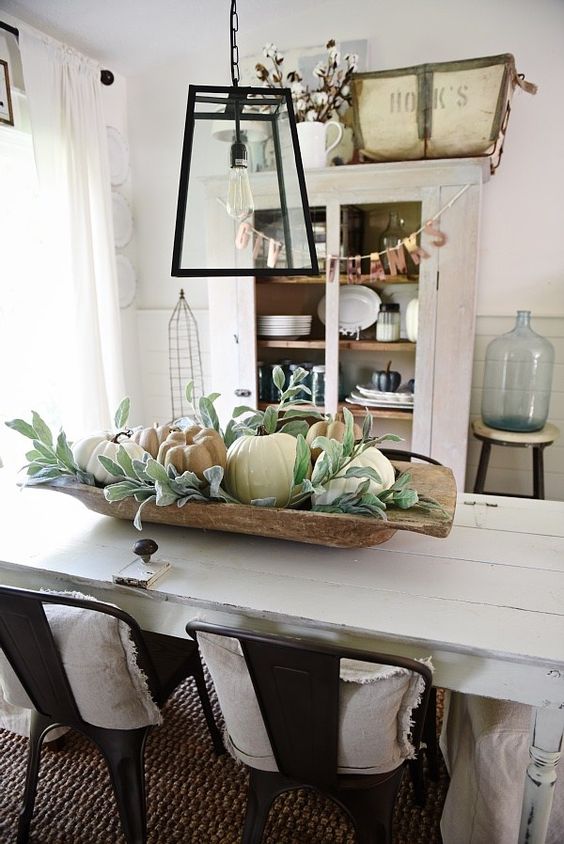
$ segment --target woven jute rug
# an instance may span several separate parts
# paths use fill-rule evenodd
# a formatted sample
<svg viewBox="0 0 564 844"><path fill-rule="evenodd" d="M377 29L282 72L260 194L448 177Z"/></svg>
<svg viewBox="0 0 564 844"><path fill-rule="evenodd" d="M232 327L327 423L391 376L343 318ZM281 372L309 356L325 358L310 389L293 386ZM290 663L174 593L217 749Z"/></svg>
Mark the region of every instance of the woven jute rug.
<svg viewBox="0 0 564 844"><path fill-rule="evenodd" d="M148 834L150 844L237 844L240 840L246 804L247 771L226 754L218 759L214 755L193 682L189 679L176 692L164 709L164 723L149 736L146 755ZM30 841L41 844L122 844L123 839L106 766L97 749L77 733L68 733L61 751L43 750L38 792ZM279 797L270 813L263 844L355 844L354 832L348 819L338 806L306 789ZM429 781L426 807L422 810L413 804L409 779L405 775L396 806L394 844L440 844L439 822L448 780L443 764L437 784ZM16 841L17 816L23 791L27 740L0 730L0 843L7 844Z"/></svg>

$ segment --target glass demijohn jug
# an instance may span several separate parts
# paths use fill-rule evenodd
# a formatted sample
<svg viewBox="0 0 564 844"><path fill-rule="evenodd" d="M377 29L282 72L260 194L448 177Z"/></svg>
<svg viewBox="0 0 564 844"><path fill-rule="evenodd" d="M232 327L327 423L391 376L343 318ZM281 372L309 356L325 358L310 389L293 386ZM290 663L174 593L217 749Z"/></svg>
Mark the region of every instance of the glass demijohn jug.
<svg viewBox="0 0 564 844"><path fill-rule="evenodd" d="M515 325L513 330L494 339L487 347L482 398L482 419L488 426L506 431L528 432L542 429L548 416L554 358L554 348L550 342L532 330L530 326L530 311L518 311Z"/></svg>

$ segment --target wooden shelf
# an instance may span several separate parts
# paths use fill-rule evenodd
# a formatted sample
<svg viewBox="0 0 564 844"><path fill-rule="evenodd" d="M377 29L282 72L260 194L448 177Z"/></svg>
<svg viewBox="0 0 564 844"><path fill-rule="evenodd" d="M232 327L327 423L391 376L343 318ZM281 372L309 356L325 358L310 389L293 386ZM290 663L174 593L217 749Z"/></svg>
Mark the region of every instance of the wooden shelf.
<svg viewBox="0 0 564 844"><path fill-rule="evenodd" d="M291 276L287 277L281 276L274 277L256 278L257 284L325 284L326 278L325 273L315 276ZM363 274L356 283L365 285L370 284L381 286L392 284L415 284L419 282L419 277L415 275L408 276L402 275L388 277L384 280L374 279L368 274ZM341 272L340 277L340 284L349 284L346 272Z"/></svg>
<svg viewBox="0 0 564 844"><path fill-rule="evenodd" d="M415 351L417 343L413 343L406 340L395 342L381 342L374 340L339 340L339 347L341 350L360 351Z"/></svg>
<svg viewBox="0 0 564 844"><path fill-rule="evenodd" d="M381 342L370 340L339 340L339 349L349 351L377 351L398 352L415 351L417 345L408 341L402 341L390 343ZM257 347L261 348L312 349L325 349L326 345L325 340L310 340L306 338L302 340L266 339L259 338L257 341Z"/></svg>
<svg viewBox="0 0 564 844"><path fill-rule="evenodd" d="M365 416L367 411L372 416L376 418L404 420L411 421L413 414L413 410L404 410L371 408L365 409L364 407L352 405L347 402L339 402L338 407L339 411L344 407L348 408L354 416ZM272 402L266 402L258 401L258 410L265 410L268 406L272 405ZM322 413L326 412L323 407L312 405L312 410ZM306 414L307 410L307 405L295 405Z"/></svg>
<svg viewBox="0 0 564 844"><path fill-rule="evenodd" d="M303 340L267 339L257 339L257 347L262 348L275 348L298 349L306 348L313 349L324 349L326 344L324 340L309 340L305 337Z"/></svg>
<svg viewBox="0 0 564 844"><path fill-rule="evenodd" d="M281 276L273 277L255 278L256 283L261 285L266 284L321 284L325 285L325 274L321 275L315 276L291 276L287 277Z"/></svg>
<svg viewBox="0 0 564 844"><path fill-rule="evenodd" d="M419 281L419 277L413 275L409 276L403 275L385 277L387 278L384 280L376 279L372 279L369 274L364 274L359 277L359 280L354 282L356 284L380 286L381 287L392 284L417 284ZM342 272L340 276L340 284L349 284L346 273Z"/></svg>

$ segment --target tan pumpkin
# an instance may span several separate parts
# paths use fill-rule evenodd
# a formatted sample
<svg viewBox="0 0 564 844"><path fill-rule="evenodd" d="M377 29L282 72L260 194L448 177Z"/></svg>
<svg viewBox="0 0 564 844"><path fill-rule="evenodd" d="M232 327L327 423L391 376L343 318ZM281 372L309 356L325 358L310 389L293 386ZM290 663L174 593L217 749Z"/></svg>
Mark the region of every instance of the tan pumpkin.
<svg viewBox="0 0 564 844"><path fill-rule="evenodd" d="M342 442L345 430L345 423L337 419L331 421L323 420L314 423L309 429L306 436L306 442L311 449L312 461L315 462L323 449L317 448L312 448L312 444L317 436L324 436ZM355 423L353 427L354 435L354 439L358 440L362 439L362 429Z"/></svg>
<svg viewBox="0 0 564 844"><path fill-rule="evenodd" d="M227 449L220 434L212 428L201 428L197 426L192 426L182 431L172 431L161 445L158 452L157 460L165 466L172 464L180 472L190 471L195 473L201 480L205 479L204 470L218 465L225 469L227 457Z"/></svg>
<svg viewBox="0 0 564 844"><path fill-rule="evenodd" d="M167 424L159 427L158 423L154 423L151 427L135 430L131 436L131 441L138 444L155 459L157 458L160 446L168 437L171 433L180 430L176 427Z"/></svg>

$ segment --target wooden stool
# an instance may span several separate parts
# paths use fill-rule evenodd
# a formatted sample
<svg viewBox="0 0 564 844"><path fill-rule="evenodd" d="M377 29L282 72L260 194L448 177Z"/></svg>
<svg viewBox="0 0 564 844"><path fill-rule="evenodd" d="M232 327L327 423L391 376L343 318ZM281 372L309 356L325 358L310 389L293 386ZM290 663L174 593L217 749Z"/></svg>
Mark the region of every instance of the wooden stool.
<svg viewBox="0 0 564 844"><path fill-rule="evenodd" d="M480 458L473 493L505 495L515 497L525 497L539 499L544 499L544 475L543 452L545 448L553 443L559 436L559 430L555 425L548 423L540 430L533 432L516 432L499 430L487 426L482 419L472 420L472 429L474 436L482 442ZM497 493L485 492L484 487L492 445L532 448L533 456L533 496L518 496L513 493Z"/></svg>

